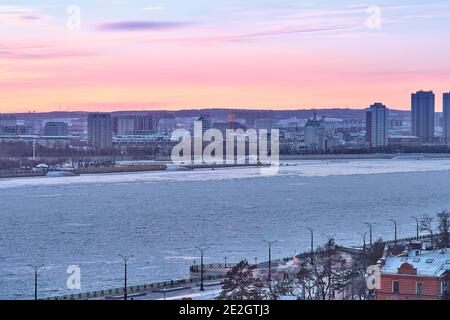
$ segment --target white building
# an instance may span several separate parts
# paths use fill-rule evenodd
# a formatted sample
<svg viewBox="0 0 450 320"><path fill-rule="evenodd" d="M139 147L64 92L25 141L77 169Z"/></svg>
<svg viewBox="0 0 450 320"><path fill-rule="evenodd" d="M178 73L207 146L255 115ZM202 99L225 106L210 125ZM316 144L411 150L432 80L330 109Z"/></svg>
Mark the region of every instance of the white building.
<svg viewBox="0 0 450 320"><path fill-rule="evenodd" d="M323 119L318 120L315 114L313 119L306 122L304 129L304 137L306 148L314 150L324 149L325 145L325 125Z"/></svg>

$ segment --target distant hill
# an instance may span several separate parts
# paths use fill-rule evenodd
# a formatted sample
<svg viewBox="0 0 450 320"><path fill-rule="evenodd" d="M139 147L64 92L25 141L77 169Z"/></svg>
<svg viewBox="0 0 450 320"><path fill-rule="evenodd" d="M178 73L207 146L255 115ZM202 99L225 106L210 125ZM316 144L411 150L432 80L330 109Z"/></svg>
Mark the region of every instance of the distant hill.
<svg viewBox="0 0 450 320"><path fill-rule="evenodd" d="M229 114L234 114L236 118L267 118L284 119L296 117L302 119L308 118L313 116L314 112L320 117L324 116L330 118L353 119L365 119L365 110L359 109L329 108L331 109L288 110L262 110L240 109L191 109L175 111L168 111L162 110L156 111L152 110L146 111L123 111L111 112L112 116L119 115L129 115L150 114L161 117L169 116L180 117L198 117L202 115L209 115L213 118L219 120L226 120ZM30 113L19 113L11 114L22 120L33 119L53 119L76 118L87 118L88 112L82 111L77 112L48 112L40 113L36 112ZM410 116L410 112L401 110L390 110L390 114L391 118L405 118Z"/></svg>

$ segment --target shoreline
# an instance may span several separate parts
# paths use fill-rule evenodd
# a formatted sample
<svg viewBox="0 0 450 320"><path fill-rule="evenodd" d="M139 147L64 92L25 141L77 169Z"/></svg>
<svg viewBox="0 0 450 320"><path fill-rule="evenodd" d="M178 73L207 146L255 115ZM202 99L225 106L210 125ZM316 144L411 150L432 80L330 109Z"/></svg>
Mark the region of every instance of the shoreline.
<svg viewBox="0 0 450 320"><path fill-rule="evenodd" d="M79 170L73 170L72 174L66 176L93 175L105 175L121 173L139 173L165 171L169 172L174 171L194 171L197 169L219 169L224 170L238 168L263 167L268 165L253 165L249 164L243 165L187 165L175 165L169 160L157 159L159 160L136 160L135 163L141 163L141 166L131 165L127 167L109 168L91 168ZM425 153L413 153L411 154L335 154L297 155L284 155L280 156L280 166L288 165L282 162L295 161L323 161L344 160L348 161L380 160L450 160L450 153L433 154ZM30 173L14 176L10 174L0 174L0 180L10 180L24 178L35 178L45 176L45 174ZM54 174L48 174L49 177L61 177L66 175L58 175L54 173L63 172L65 171L50 171ZM155 162L159 162L158 166L153 165ZM142 164L144 162L147 164Z"/></svg>
<svg viewBox="0 0 450 320"><path fill-rule="evenodd" d="M409 153L390 154L386 153L380 153L378 154L322 154L300 155L280 155L280 161L297 160L378 160L409 159L413 160L434 159L450 159L450 153Z"/></svg>

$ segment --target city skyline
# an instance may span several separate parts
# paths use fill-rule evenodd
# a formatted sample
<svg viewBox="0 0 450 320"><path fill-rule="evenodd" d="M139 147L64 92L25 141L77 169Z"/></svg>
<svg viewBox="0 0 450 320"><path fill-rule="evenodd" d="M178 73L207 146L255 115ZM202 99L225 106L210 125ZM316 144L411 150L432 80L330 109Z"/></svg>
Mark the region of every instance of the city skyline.
<svg viewBox="0 0 450 320"><path fill-rule="evenodd" d="M0 109L3 113L37 111L99 111L208 108L281 109L342 108L365 109L375 101L381 101L392 109L410 110L410 93L421 89L434 91L438 97L449 90L450 63L446 57L450 45L442 41L450 24L450 5L444 1L431 1L424 5L415 0L406 5L399 1L379 1L377 7L352 1L321 1L309 2L287 1L249 1L243 4L233 0L227 1L184 3L180 1L79 1L75 7L67 1L55 3L46 0L37 6L32 0L0 5L0 34L4 40L0 48ZM436 101L436 111L442 111L442 98Z"/></svg>

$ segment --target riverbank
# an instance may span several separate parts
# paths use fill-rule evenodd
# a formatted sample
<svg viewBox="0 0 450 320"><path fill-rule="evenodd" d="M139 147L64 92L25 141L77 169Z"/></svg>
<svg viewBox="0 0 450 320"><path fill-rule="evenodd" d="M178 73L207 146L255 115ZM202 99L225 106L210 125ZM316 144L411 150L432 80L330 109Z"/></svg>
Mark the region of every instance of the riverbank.
<svg viewBox="0 0 450 320"><path fill-rule="evenodd" d="M379 154L320 154L298 155L280 155L280 160L363 160L392 159L418 160L429 159L450 159L450 153L439 153L435 154L425 153L414 153L408 154L404 153L398 154L389 154L381 153Z"/></svg>

